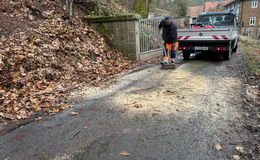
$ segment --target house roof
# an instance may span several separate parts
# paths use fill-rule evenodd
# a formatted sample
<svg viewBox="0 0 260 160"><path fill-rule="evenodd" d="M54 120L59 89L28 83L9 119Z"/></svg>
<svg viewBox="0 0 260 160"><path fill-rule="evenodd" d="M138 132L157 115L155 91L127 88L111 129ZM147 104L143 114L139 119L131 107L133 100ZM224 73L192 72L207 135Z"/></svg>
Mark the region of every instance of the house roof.
<svg viewBox="0 0 260 160"><path fill-rule="evenodd" d="M220 12L204 12L199 15L217 15L230 14L234 14L231 12L227 11L224 11Z"/></svg>
<svg viewBox="0 0 260 160"><path fill-rule="evenodd" d="M211 12L216 10L219 5L223 5L222 6L230 3L234 1L237 1L235 0L226 0L222 1L210 2L205 2L204 5L200 6L195 6L189 7L188 11L188 15L192 17L197 17L200 13L205 12Z"/></svg>
<svg viewBox="0 0 260 160"><path fill-rule="evenodd" d="M234 3L238 1L241 1L239 0L231 0L229 1L227 2L229 3L225 3L224 6L228 6L233 4Z"/></svg>
<svg viewBox="0 0 260 160"><path fill-rule="evenodd" d="M201 13L204 11L204 6L192 6L194 7L189 7L188 10L188 15L192 17L196 17Z"/></svg>
<svg viewBox="0 0 260 160"><path fill-rule="evenodd" d="M204 5L205 9L204 7L204 12L208 12L214 10L216 10L218 5L219 5L222 3L219 1L215 2L205 2Z"/></svg>

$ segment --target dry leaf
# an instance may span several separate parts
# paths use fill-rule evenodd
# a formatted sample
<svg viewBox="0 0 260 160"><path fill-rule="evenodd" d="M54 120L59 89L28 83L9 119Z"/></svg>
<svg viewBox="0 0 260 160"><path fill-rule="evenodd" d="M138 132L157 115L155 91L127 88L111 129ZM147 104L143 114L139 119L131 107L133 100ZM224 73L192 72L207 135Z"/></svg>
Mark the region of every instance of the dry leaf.
<svg viewBox="0 0 260 160"><path fill-rule="evenodd" d="M243 147L239 146L237 146L236 149L238 152L243 153L245 152Z"/></svg>
<svg viewBox="0 0 260 160"><path fill-rule="evenodd" d="M215 147L218 151L223 149L221 145L220 144L216 144L218 145L215 145Z"/></svg>
<svg viewBox="0 0 260 160"><path fill-rule="evenodd" d="M0 132L6 128L4 126L0 126Z"/></svg>
<svg viewBox="0 0 260 160"><path fill-rule="evenodd" d="M20 71L22 74L25 73L25 70L21 65L20 70Z"/></svg>
<svg viewBox="0 0 260 160"><path fill-rule="evenodd" d="M35 107L35 111L39 111L42 110L41 106L37 105Z"/></svg>
<svg viewBox="0 0 260 160"><path fill-rule="evenodd" d="M236 155L233 155L232 160L240 160L240 156Z"/></svg>
<svg viewBox="0 0 260 160"><path fill-rule="evenodd" d="M38 117L34 119L36 121L43 120L43 117Z"/></svg>
<svg viewBox="0 0 260 160"><path fill-rule="evenodd" d="M79 112L71 112L71 115L74 116L79 114Z"/></svg>
<svg viewBox="0 0 260 160"><path fill-rule="evenodd" d="M0 123L9 119L14 120L28 118L37 111L42 110L47 113L52 114L66 109L66 100L72 88L85 82L96 85L101 81L119 72L129 70L137 65L123 57L121 53L109 46L103 37L93 30L79 19L75 17L73 20L74 26L59 18L64 16L66 12L58 1L39 1L30 4L33 9L37 10L37 14L31 14L30 9L23 4L23 1L11 1L9 8L10 12L6 12L5 16L9 19L15 19L15 21L9 22L16 29L8 28L12 34L3 34L0 38L0 44L1 48L0 59L1 81L0 86L0 100L5 107L0 107ZM20 21L22 20L28 20L29 24ZM30 24L32 20L35 25ZM19 23L23 24L22 28ZM25 112L18 112L21 110Z"/></svg>
<svg viewBox="0 0 260 160"><path fill-rule="evenodd" d="M130 154L129 152L123 152L121 153L120 154L120 155L127 156L131 155Z"/></svg>
<svg viewBox="0 0 260 160"><path fill-rule="evenodd" d="M88 128L88 127L87 125L82 128L86 129Z"/></svg>
<svg viewBox="0 0 260 160"><path fill-rule="evenodd" d="M34 19L34 18L31 14L28 16L30 21L33 21Z"/></svg>
<svg viewBox="0 0 260 160"><path fill-rule="evenodd" d="M134 108L142 108L144 106L141 104L136 104L135 103Z"/></svg>

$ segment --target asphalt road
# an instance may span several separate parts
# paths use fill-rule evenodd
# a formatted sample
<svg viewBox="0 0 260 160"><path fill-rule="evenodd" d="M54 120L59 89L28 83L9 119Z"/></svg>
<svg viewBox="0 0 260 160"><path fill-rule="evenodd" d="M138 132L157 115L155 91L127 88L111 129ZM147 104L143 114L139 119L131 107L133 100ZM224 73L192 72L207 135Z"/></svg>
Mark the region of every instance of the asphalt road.
<svg viewBox="0 0 260 160"><path fill-rule="evenodd" d="M74 93L76 95L82 95L86 98L74 102L74 107L56 115L46 117L40 121L28 124L0 137L0 160L7 158L12 160L116 160L229 160L236 153L235 147L248 139L247 132L243 129L241 121L242 117L241 101L242 87L240 65L241 67L241 58L235 53L230 61L222 61L198 58L188 61L179 61L176 70L161 70L159 65L150 65L124 75L118 79L117 83L105 89L101 88L90 88L86 91ZM218 143L222 146L221 151L214 148ZM71 116L71 111L80 112L75 116ZM123 152L128 152L129 156L119 155Z"/></svg>

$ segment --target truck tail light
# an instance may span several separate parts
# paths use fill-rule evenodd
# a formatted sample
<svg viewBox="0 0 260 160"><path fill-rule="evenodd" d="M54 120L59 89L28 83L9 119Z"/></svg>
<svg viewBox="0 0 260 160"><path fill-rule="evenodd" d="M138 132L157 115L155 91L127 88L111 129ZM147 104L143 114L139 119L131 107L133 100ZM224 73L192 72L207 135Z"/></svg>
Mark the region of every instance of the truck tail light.
<svg viewBox="0 0 260 160"><path fill-rule="evenodd" d="M199 26L196 26L192 27L192 29L201 29L201 27Z"/></svg>
<svg viewBox="0 0 260 160"><path fill-rule="evenodd" d="M215 50L218 51L226 51L226 48L224 47L216 47Z"/></svg>
<svg viewBox="0 0 260 160"><path fill-rule="evenodd" d="M204 28L206 29L213 28L215 27L213 26L205 26Z"/></svg>
<svg viewBox="0 0 260 160"><path fill-rule="evenodd" d="M183 47L179 47L179 50L186 51L184 50L188 50L188 47L182 46Z"/></svg>

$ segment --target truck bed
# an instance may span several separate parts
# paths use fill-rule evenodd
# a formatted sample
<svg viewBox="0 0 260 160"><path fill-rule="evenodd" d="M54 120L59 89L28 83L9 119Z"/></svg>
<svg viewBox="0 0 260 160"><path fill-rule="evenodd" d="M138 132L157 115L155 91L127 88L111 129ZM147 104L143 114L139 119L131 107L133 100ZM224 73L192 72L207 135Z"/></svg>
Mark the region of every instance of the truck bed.
<svg viewBox="0 0 260 160"><path fill-rule="evenodd" d="M238 29L236 28L212 28L210 29L178 29L178 41L215 41L213 42L222 41L228 41L236 39L238 35Z"/></svg>

